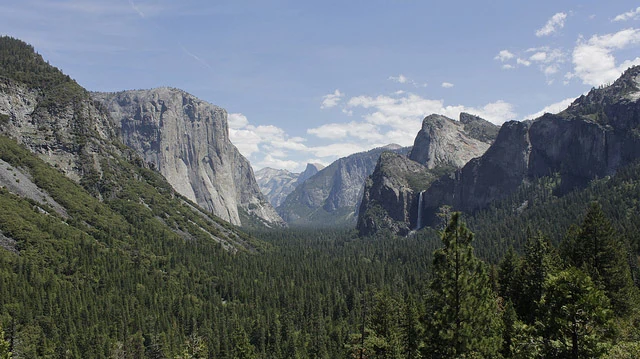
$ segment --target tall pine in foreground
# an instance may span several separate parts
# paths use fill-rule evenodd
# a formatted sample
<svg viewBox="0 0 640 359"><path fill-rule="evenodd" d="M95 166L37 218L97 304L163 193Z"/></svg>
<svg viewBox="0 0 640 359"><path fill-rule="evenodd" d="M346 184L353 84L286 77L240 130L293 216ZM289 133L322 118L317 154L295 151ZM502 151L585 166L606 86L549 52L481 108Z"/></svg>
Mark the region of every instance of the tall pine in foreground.
<svg viewBox="0 0 640 359"><path fill-rule="evenodd" d="M442 236L444 247L435 251L433 262L433 279L430 285L427 307L430 314L428 320L429 335L427 341L425 357L438 358L454 358L465 357L492 358L500 356L501 342L501 322L495 294L492 292L485 266L473 253L472 241L473 235L462 222L459 213L454 213Z"/></svg>
<svg viewBox="0 0 640 359"><path fill-rule="evenodd" d="M577 268L573 267L555 274L549 275L544 284L544 293L539 303L541 310L541 321L539 329L539 333L543 339L544 358L569 358L573 359L601 357L610 347L612 332L610 322L611 312L609 308L609 301L603 292L596 286L588 275Z"/></svg>
<svg viewBox="0 0 640 359"><path fill-rule="evenodd" d="M627 314L637 306L638 295L632 279L630 266L628 260L628 252L624 237L617 233L597 202L593 202L587 212L581 227L570 231L562 245L562 250L570 265L580 268L584 268L595 283L604 287L605 292L610 299L612 306L617 314L622 316Z"/></svg>

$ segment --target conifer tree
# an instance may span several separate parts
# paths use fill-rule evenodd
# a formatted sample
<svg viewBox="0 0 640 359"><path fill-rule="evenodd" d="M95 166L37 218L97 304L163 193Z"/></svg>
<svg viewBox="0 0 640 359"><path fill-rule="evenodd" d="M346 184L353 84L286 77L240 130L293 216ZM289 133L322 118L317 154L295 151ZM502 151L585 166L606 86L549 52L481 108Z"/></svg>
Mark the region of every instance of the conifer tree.
<svg viewBox="0 0 640 359"><path fill-rule="evenodd" d="M3 338L5 334L1 326L0 327L0 359L9 359L12 357L12 353L9 351L10 343Z"/></svg>
<svg viewBox="0 0 640 359"><path fill-rule="evenodd" d="M435 251L433 262L433 279L430 284L430 290L427 306L430 313L428 320L429 335L427 343L425 356L435 358L474 357L498 357L501 344L501 322L495 295L491 289L485 266L473 253L472 241L473 235L462 222L459 213L454 213L442 236L444 247Z"/></svg>
<svg viewBox="0 0 640 359"><path fill-rule="evenodd" d="M418 359L422 357L420 351L423 345L422 339L423 333L420 321L419 311L413 298L409 297L404 306L404 317L401 324L402 334L402 345L404 357L408 359Z"/></svg>
<svg viewBox="0 0 640 359"><path fill-rule="evenodd" d="M552 358L594 358L599 357L608 350L611 334L609 301L602 291L598 289L589 276L577 268L573 267L555 274L549 275L544 285L544 294L539 303L541 310L540 334L544 342L545 357Z"/></svg>
<svg viewBox="0 0 640 359"><path fill-rule="evenodd" d="M617 235L598 202L593 202L587 212L581 227L569 232L562 246L563 253L573 267L584 268L597 285L603 285L606 294L611 301L612 306L618 315L625 315L635 306L638 298L636 289L633 284L624 237Z"/></svg>
<svg viewBox="0 0 640 359"><path fill-rule="evenodd" d="M511 245L499 265L498 272L498 276L499 288L498 293L503 299L515 303L519 302L519 296L521 280L520 275L521 260Z"/></svg>
<svg viewBox="0 0 640 359"><path fill-rule="evenodd" d="M522 263L521 276L521 291L514 303L519 317L526 323L533 324L538 315L538 311L537 304L544 292L544 283L547 276L554 271L555 266L552 246L542 234L538 233L536 236L529 235L525 247L525 254Z"/></svg>

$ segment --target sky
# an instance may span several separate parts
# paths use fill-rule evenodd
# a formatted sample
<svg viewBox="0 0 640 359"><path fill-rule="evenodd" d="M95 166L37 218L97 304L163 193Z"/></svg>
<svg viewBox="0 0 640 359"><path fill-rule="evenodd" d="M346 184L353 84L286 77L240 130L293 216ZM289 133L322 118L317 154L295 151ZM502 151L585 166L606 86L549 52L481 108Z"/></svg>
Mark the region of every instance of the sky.
<svg viewBox="0 0 640 359"><path fill-rule="evenodd" d="M640 63L640 3L634 1L598 0L479 1L360 0L322 1L284 0L1 0L0 5L0 34L12 36L30 43L47 60L90 91L115 91L169 86L179 88L228 111L230 138L256 170L269 167L301 172L309 161L327 165L339 157L392 143L411 146L424 117L435 112L457 120L461 111L478 115L498 125L506 121L532 119L546 112L557 112L594 87L613 82L627 67Z"/></svg>

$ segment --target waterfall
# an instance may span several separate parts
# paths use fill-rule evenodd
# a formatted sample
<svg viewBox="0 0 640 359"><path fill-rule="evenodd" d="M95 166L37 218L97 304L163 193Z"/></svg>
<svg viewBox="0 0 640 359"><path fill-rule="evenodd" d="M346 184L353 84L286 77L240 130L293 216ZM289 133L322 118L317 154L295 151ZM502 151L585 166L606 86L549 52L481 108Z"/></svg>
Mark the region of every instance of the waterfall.
<svg viewBox="0 0 640 359"><path fill-rule="evenodd" d="M422 209L423 195L424 191L422 191L419 193L418 202L418 207L417 222L415 230L418 230L422 228Z"/></svg>

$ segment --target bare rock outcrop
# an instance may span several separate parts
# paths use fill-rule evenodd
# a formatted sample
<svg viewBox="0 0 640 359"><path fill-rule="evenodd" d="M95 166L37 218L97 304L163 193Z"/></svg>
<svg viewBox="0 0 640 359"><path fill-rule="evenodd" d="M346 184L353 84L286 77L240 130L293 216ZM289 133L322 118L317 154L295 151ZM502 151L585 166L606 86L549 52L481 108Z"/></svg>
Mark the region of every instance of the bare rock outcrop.
<svg viewBox="0 0 640 359"><path fill-rule="evenodd" d="M177 192L223 219L237 225L241 225L241 210L268 225L283 225L282 220L260 191L249 163L229 140L226 110L200 100L184 91L172 88L158 88L150 90L125 91L116 93L94 93L93 98L103 103L120 129L122 141L128 146L136 150L143 159L160 171Z"/></svg>

